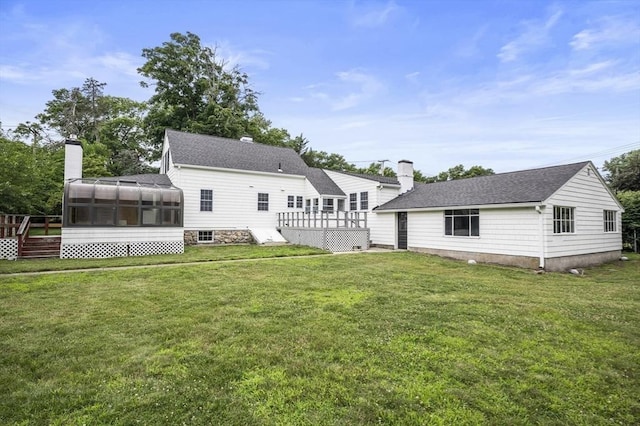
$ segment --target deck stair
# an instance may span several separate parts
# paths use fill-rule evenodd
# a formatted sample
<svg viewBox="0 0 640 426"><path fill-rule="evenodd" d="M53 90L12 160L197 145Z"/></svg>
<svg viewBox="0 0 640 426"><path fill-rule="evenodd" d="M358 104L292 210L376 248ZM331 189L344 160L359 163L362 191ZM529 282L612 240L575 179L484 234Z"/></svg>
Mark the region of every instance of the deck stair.
<svg viewBox="0 0 640 426"><path fill-rule="evenodd" d="M60 256L61 237L57 236L38 236L34 237L28 237L25 239L20 257L21 259L40 258L59 258Z"/></svg>

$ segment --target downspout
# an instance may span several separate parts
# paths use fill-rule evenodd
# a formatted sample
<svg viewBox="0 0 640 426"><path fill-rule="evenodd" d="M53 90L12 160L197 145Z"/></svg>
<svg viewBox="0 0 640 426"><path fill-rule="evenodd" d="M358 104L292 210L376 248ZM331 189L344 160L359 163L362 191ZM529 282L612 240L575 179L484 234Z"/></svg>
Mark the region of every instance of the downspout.
<svg viewBox="0 0 640 426"><path fill-rule="evenodd" d="M545 265L546 249L546 237L545 216L544 211L545 205L535 206L535 210L539 215L539 230L540 236L539 259L539 269L544 269Z"/></svg>

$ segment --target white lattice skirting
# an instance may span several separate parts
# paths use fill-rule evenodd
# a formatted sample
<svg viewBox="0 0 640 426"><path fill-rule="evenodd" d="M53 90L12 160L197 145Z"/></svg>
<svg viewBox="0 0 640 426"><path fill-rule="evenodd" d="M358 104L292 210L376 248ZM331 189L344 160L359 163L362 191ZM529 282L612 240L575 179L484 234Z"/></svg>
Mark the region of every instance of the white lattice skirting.
<svg viewBox="0 0 640 426"><path fill-rule="evenodd" d="M17 258L18 254L18 242L16 238L12 239L0 239L0 259L9 259L13 260Z"/></svg>
<svg viewBox="0 0 640 426"><path fill-rule="evenodd" d="M369 244L370 232L368 228L328 228L324 229L304 228L290 228L286 227L281 229L281 233L290 243L321 248L333 252L343 252L357 250L365 250L369 248Z"/></svg>
<svg viewBox="0 0 640 426"><path fill-rule="evenodd" d="M115 257L138 256L161 254L180 254L184 252L184 241L170 241L166 242L160 241L153 241L151 242L119 243L95 243L73 244L62 244L61 249L61 258L104 258Z"/></svg>

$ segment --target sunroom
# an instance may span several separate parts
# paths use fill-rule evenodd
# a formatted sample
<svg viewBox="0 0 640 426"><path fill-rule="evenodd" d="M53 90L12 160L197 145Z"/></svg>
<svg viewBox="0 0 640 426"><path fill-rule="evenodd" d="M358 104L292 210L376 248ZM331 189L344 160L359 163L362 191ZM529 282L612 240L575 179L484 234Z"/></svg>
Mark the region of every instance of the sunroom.
<svg viewBox="0 0 640 426"><path fill-rule="evenodd" d="M182 253L184 249L183 228L183 195L182 190L172 185L166 175L137 175L111 178L87 179L70 179L65 182L63 205L63 218L61 248L61 258L93 258L176 253Z"/></svg>

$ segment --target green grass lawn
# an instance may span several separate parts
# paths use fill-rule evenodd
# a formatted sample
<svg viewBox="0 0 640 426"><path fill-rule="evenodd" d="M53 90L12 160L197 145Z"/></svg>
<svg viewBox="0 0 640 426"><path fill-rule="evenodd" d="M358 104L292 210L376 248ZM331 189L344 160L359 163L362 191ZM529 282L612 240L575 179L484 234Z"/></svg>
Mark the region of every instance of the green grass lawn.
<svg viewBox="0 0 640 426"><path fill-rule="evenodd" d="M550 273L537 276L528 270L457 262L408 252L396 252L238 262L218 262L152 268L26 276L0 276L0 424L277 424L342 425L365 424L524 424L633 425L640 421L640 257L587 270L584 276Z"/></svg>
<svg viewBox="0 0 640 426"><path fill-rule="evenodd" d="M151 265L162 264L172 264L196 262L209 262L213 261L247 259L314 255L315 254L328 254L328 252L313 247L289 245L271 246L242 245L216 246L198 245L196 246L186 246L183 254L175 254L144 256L137 256L101 259L65 259L53 258L6 261L0 260L0 274L51 271L61 271L68 270Z"/></svg>

